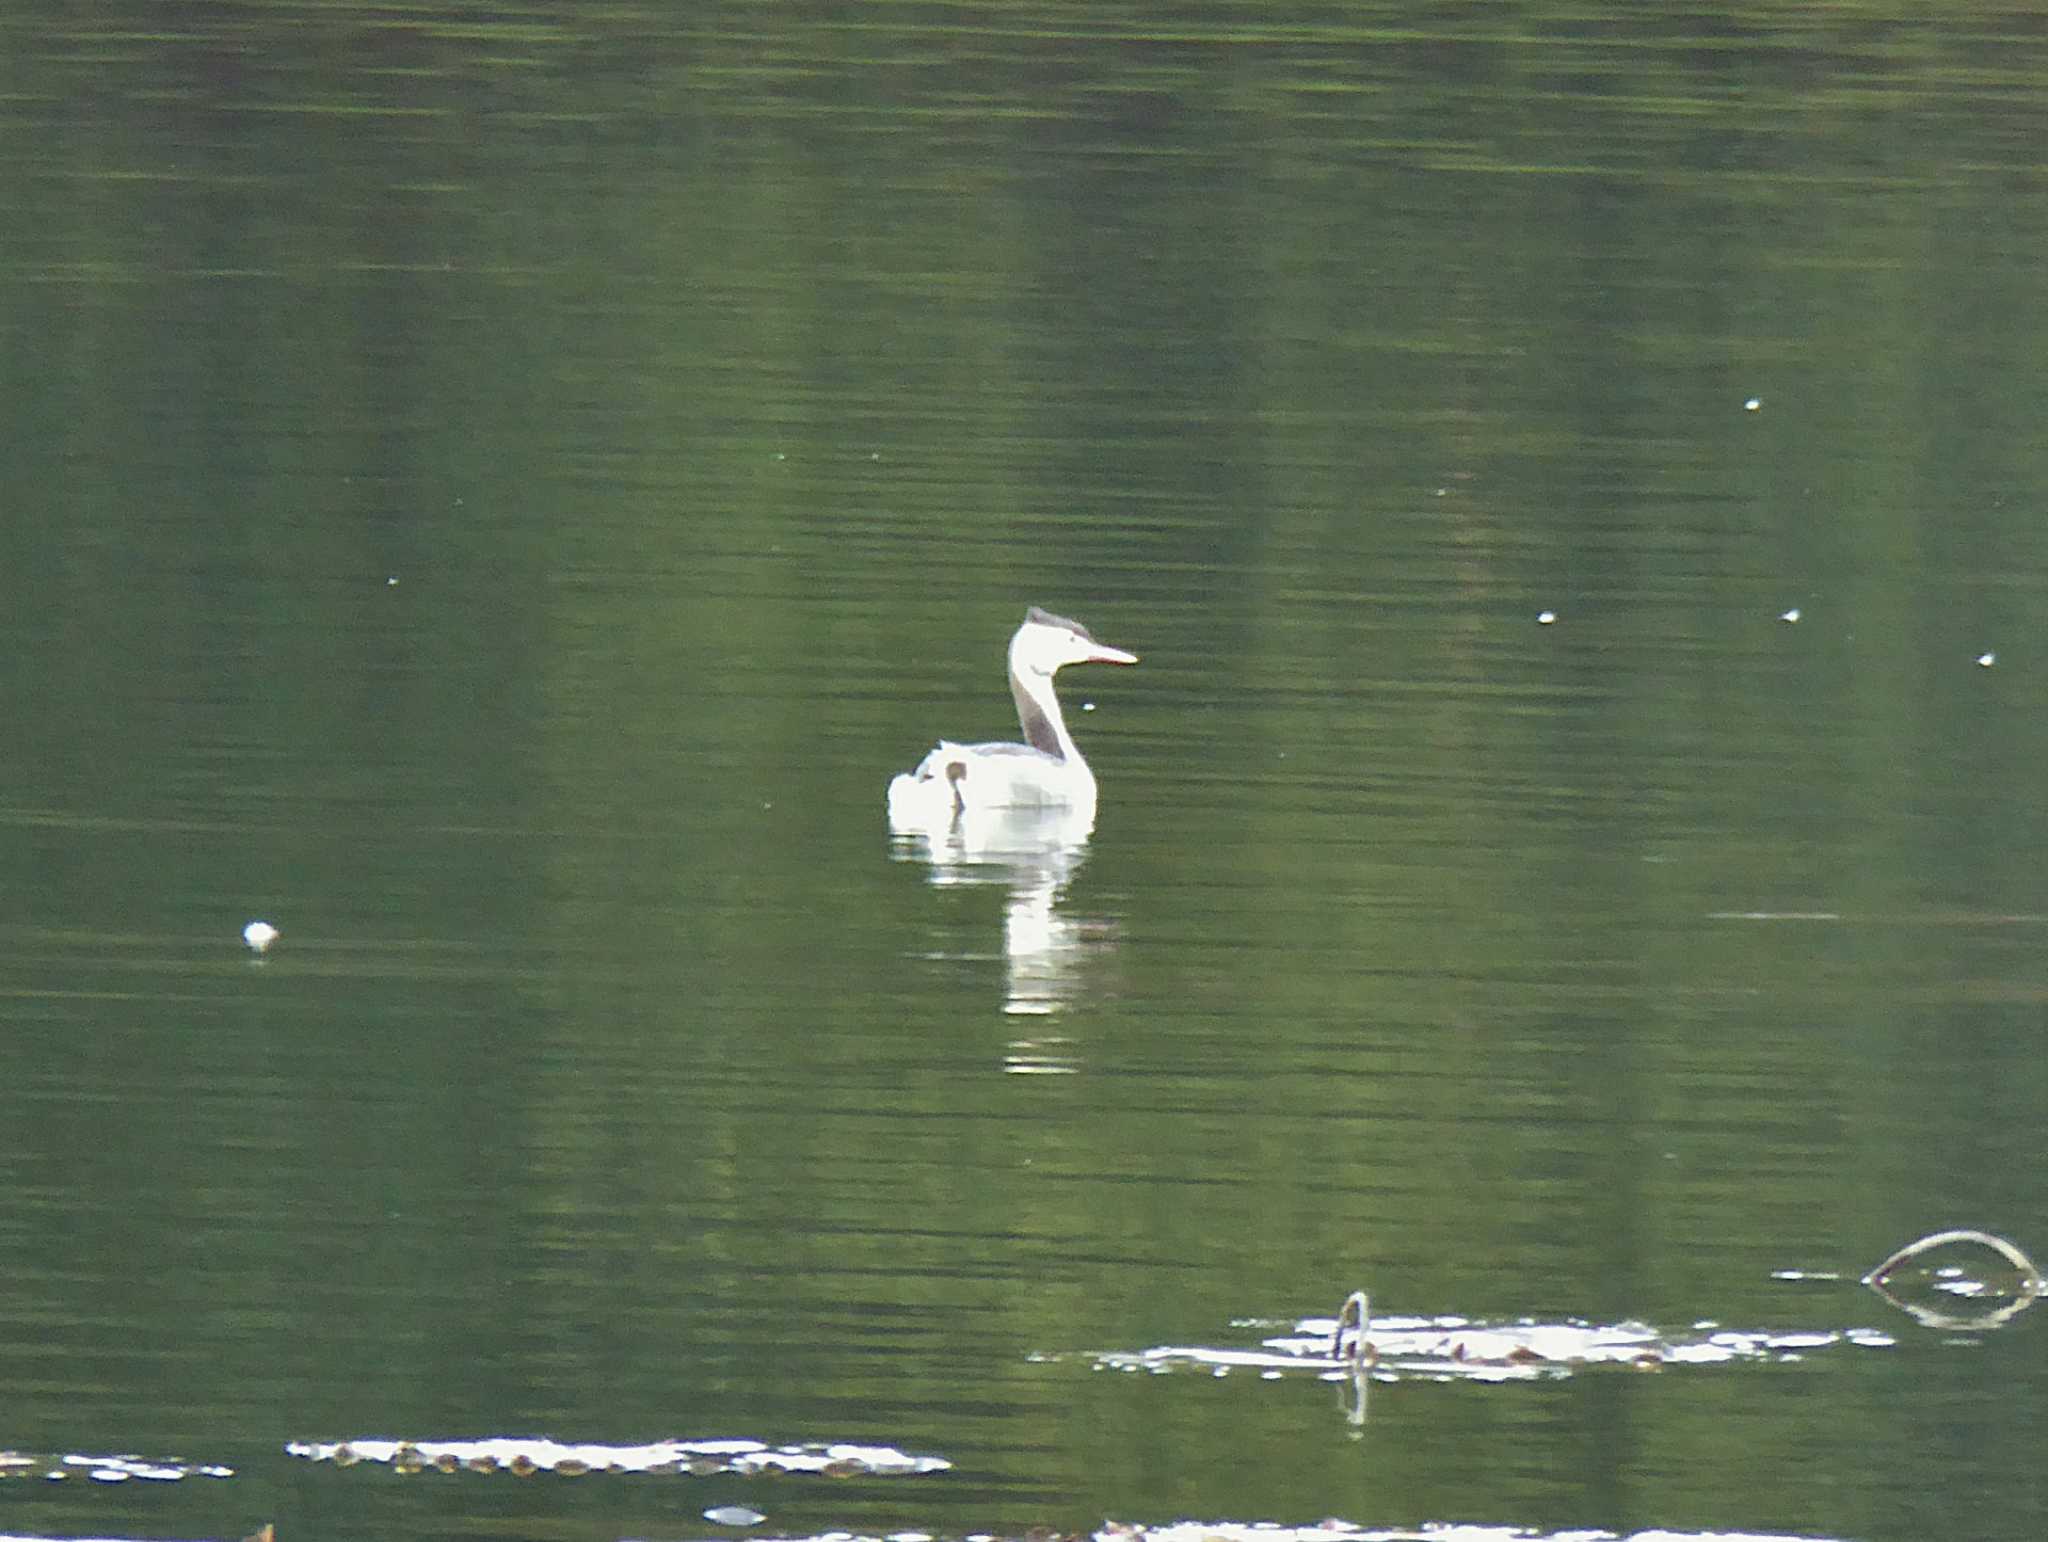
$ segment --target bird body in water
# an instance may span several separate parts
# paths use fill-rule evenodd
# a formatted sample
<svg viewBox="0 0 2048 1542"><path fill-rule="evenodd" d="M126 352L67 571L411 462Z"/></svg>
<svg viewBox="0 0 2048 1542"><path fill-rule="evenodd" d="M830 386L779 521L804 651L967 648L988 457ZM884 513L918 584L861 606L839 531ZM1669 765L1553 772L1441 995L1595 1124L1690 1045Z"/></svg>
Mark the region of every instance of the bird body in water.
<svg viewBox="0 0 2048 1542"><path fill-rule="evenodd" d="M1096 781L1066 726L1054 688L1054 674L1065 665L1091 662L1133 665L1138 656L1100 643L1079 623L1033 606L1012 638L1008 656L1010 685L1025 740L961 745L942 740L913 771L895 776L887 790L891 826L912 829L956 822L982 810L1058 810L1091 822L1097 799Z"/></svg>

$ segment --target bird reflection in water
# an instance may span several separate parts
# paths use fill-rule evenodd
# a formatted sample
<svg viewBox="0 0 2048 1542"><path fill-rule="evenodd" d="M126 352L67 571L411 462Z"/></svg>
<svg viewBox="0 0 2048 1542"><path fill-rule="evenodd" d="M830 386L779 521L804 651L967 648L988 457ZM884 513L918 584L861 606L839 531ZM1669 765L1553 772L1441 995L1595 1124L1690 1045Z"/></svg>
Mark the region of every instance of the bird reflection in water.
<svg viewBox="0 0 2048 1542"><path fill-rule="evenodd" d="M1092 812L1069 809L1001 809L967 814L915 829L893 825L897 860L924 862L934 887L982 886L1004 888L1003 955L1006 967L1005 1012L1014 1015L1049 1016L1076 999L1084 983L1086 962L1115 946L1115 923L1107 918L1062 914L1059 902L1086 857ZM1013 1042L1007 1068L1021 1074L1056 1074L1073 1070L1067 1040L1042 1036Z"/></svg>

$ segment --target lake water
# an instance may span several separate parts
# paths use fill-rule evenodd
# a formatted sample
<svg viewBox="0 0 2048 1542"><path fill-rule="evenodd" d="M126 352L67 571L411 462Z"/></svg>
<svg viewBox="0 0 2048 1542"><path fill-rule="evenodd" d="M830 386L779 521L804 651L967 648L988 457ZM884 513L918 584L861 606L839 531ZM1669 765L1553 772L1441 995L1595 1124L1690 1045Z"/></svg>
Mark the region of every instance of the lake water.
<svg viewBox="0 0 2048 1542"><path fill-rule="evenodd" d="M2048 1315L1972 1333L1924 1327L1855 1280L1916 1234L1980 1226L2046 1253L2048 629L2048 36L2007 11L1308 6L184 6L23 4L0 21L0 558L7 765L0 792L0 1448L217 1464L234 1476L0 1484L0 1531L38 1536L616 1539L923 1530L949 1537L1180 1519L2032 1540L2048 1533ZM958 861L887 833L882 792L934 739L1012 733L1002 648L1028 603L1076 616L1143 664L1063 675L1066 709L1103 785L1093 838L1052 862ZM1511 1378L1387 1373L1361 1425L1328 1380L1128 1355L1245 1350L1367 1288L1376 1314L1884 1337L1747 1360ZM946 1460L946 1471L515 1477L303 1461L286 1443L499 1436L875 1445ZM260 958L239 937L260 916L283 934Z"/></svg>

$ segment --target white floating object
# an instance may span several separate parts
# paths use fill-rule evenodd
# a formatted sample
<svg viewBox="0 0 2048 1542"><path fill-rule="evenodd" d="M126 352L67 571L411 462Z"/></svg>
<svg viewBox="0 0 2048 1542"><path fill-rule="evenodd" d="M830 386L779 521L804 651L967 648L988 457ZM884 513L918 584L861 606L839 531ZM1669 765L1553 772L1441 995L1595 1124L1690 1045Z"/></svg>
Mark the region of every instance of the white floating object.
<svg viewBox="0 0 2048 1542"><path fill-rule="evenodd" d="M524 1475L543 1470L568 1476L596 1472L705 1472L707 1459L712 1469L752 1476L764 1473L795 1473L917 1475L951 1469L946 1458L908 1454L889 1447L795 1445L774 1449L752 1439L665 1441L651 1445L615 1446L593 1443L564 1444L548 1438L502 1437L479 1440L397 1440L380 1437L325 1443L293 1442L284 1447L288 1455L348 1467L360 1462L387 1464L409 1472L431 1467L449 1473L459 1468Z"/></svg>
<svg viewBox="0 0 2048 1542"><path fill-rule="evenodd" d="M242 936L245 943L250 949L259 954L265 952L281 935L275 927L265 920L253 920L243 929Z"/></svg>
<svg viewBox="0 0 2048 1542"><path fill-rule="evenodd" d="M1555 611L1545 610L1538 613L1537 620L1539 625L1550 625L1556 621L1557 617Z"/></svg>
<svg viewBox="0 0 2048 1542"><path fill-rule="evenodd" d="M716 1524L735 1527L757 1525L766 1519L765 1515L748 1507L737 1505L723 1505L706 1509L703 1513L704 1518Z"/></svg>
<svg viewBox="0 0 2048 1542"><path fill-rule="evenodd" d="M1796 624L1801 618L1801 610L1797 607L1793 607L1781 613L1779 618L1782 622Z"/></svg>
<svg viewBox="0 0 2048 1542"><path fill-rule="evenodd" d="M1744 410L1754 412L1760 410L1761 404L1761 397L1750 397L1744 403Z"/></svg>
<svg viewBox="0 0 2048 1542"><path fill-rule="evenodd" d="M1986 651L1977 657L1976 662L1980 667L1989 668L1996 663L1996 654L1991 651Z"/></svg>

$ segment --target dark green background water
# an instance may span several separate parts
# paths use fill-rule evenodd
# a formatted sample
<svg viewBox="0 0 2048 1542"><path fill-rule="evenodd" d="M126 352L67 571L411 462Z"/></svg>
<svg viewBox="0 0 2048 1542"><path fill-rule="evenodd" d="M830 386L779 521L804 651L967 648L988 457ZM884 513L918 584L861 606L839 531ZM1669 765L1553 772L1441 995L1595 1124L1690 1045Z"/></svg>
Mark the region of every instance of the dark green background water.
<svg viewBox="0 0 2048 1542"><path fill-rule="evenodd" d="M1922 1230L1979 1224L2048 1251L2042 1167L2048 554L2048 33L2016 12L1617 5L89 5L27 0L0 16L0 1013L0 1446L131 1450L235 1464L234 1484L0 1489L0 1528L67 1534L579 1538L703 1534L705 1505L749 1502L780 1532L914 1525L947 1532L1198 1516L2027 1539L2048 1532L2042 1323L1963 1343L1915 1328L1854 1287L1788 1287L1773 1269L1860 1270ZM1900 1345L1779 1366L1379 1390L1361 1443L1317 1382L1116 1377L1032 1354L1245 1340L1233 1318L1326 1312L1358 1284L1386 1311L1897 1329ZM1005 958L1003 887L939 883L884 836L882 786L934 737L1007 733L1000 649L1029 601L1077 615L1146 662L1066 684L1104 795L1045 957ZM872 1439L951 1457L956 1473L895 1483L403 1478L290 1464L285 1439L547 1432L568 1439ZM285 933L260 964L236 940L258 914Z"/></svg>

